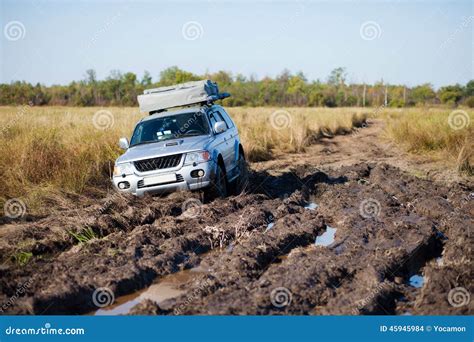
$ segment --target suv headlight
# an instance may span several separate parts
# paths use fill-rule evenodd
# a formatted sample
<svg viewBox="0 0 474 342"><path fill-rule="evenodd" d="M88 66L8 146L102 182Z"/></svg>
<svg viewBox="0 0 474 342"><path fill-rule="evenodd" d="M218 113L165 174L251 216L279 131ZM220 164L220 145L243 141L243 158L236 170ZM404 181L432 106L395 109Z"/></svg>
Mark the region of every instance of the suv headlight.
<svg viewBox="0 0 474 342"><path fill-rule="evenodd" d="M118 164L114 166L114 170L113 174L114 176L129 175L133 174L133 170L132 163L125 163L121 164Z"/></svg>
<svg viewBox="0 0 474 342"><path fill-rule="evenodd" d="M199 163L206 162L210 159L210 155L208 151L200 151L196 152L193 152L187 153L185 158L184 165L189 165L195 163Z"/></svg>

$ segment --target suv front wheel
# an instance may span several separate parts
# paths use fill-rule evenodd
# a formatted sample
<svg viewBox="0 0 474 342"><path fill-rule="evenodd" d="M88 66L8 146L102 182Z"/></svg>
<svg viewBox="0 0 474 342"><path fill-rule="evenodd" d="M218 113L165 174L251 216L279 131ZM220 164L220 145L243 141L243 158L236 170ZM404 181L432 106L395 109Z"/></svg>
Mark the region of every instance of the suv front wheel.
<svg viewBox="0 0 474 342"><path fill-rule="evenodd" d="M232 190L235 195L239 195L245 191L248 185L248 166L244 155L242 151L240 151L239 154L238 162L237 162L239 174L238 178L233 181L233 183Z"/></svg>
<svg viewBox="0 0 474 342"><path fill-rule="evenodd" d="M216 173L208 188L206 189L204 194L207 200L212 200L216 198L225 198L227 195L227 184L225 172L221 162L217 167Z"/></svg>

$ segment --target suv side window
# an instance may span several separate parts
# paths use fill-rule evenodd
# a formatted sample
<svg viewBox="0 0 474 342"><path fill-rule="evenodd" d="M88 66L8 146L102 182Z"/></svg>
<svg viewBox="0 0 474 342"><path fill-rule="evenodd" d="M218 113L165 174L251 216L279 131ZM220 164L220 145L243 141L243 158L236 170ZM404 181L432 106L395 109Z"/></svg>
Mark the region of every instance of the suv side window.
<svg viewBox="0 0 474 342"><path fill-rule="evenodd" d="M209 114L209 118L211 125L212 129L214 129L214 124L217 122L223 121L225 122L223 118L222 117L219 112L215 111L214 111ZM227 128L229 128L227 124L226 122Z"/></svg>
<svg viewBox="0 0 474 342"><path fill-rule="evenodd" d="M234 127L234 125L228 114L223 109L219 109L219 113L226 123L228 129Z"/></svg>

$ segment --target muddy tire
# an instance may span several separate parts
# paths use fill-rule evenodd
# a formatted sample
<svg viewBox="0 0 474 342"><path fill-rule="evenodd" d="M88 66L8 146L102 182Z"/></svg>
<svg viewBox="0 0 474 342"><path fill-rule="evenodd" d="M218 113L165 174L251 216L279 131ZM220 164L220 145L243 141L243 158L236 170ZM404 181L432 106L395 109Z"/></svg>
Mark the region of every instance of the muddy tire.
<svg viewBox="0 0 474 342"><path fill-rule="evenodd" d="M225 172L222 163L219 163L214 178L209 186L204 192L205 201L209 201L218 198L225 198L227 195L227 182Z"/></svg>
<svg viewBox="0 0 474 342"><path fill-rule="evenodd" d="M238 195L244 192L248 185L248 177L249 179L248 170L248 166L247 162L243 153L239 153L238 165L239 171L239 177L235 180L232 183L232 193L236 195Z"/></svg>

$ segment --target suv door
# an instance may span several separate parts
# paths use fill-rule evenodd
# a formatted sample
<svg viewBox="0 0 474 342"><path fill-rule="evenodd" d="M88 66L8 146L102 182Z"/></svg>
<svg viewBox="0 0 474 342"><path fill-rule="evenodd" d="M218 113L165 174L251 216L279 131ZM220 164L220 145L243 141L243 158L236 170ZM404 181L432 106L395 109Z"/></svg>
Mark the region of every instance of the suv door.
<svg viewBox="0 0 474 342"><path fill-rule="evenodd" d="M226 122L228 130L224 133L227 133L227 136L226 136L229 147L232 151L229 151L231 160L232 162L232 168L237 165L236 164L237 152L237 148L239 140L237 127L234 124L230 117L227 113L222 107L218 107L217 109L224 120Z"/></svg>
<svg viewBox="0 0 474 342"><path fill-rule="evenodd" d="M217 134L214 130L214 123L221 121L225 122L221 115L217 110L212 110L214 111L209 112L209 119L215 138L215 145L220 152L223 158L226 170L231 170L233 166L232 153L232 146L230 146L229 133L229 128L224 132Z"/></svg>

